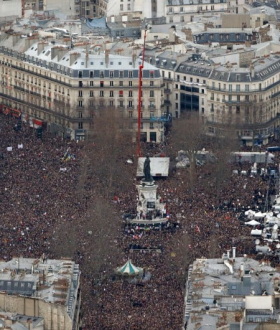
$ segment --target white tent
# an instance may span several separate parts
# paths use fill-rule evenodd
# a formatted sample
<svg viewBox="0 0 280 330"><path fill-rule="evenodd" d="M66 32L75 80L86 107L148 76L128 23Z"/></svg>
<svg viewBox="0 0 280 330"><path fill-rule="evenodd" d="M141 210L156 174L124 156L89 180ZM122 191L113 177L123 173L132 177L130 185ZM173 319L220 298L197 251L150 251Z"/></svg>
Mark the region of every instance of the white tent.
<svg viewBox="0 0 280 330"><path fill-rule="evenodd" d="M247 222L245 222L246 225L255 226L261 224L257 221L255 220L251 220Z"/></svg>
<svg viewBox="0 0 280 330"><path fill-rule="evenodd" d="M143 273L143 268L137 267L133 265L130 259L124 264L124 265L115 269L115 272L120 275L136 276L137 275Z"/></svg>
<svg viewBox="0 0 280 330"><path fill-rule="evenodd" d="M254 218L256 219L260 219L265 217L266 215L266 213L258 212L254 214Z"/></svg>

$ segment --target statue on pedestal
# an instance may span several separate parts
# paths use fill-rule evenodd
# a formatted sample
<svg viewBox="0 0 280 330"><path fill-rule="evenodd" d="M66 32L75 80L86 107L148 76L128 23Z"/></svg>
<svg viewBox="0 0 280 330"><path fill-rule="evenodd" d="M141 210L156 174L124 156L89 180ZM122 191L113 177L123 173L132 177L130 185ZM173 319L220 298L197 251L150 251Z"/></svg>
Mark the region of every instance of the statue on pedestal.
<svg viewBox="0 0 280 330"><path fill-rule="evenodd" d="M153 177L151 176L150 169L150 159L148 155L147 155L144 163L143 170L145 178L146 183L147 182L151 182L153 181Z"/></svg>

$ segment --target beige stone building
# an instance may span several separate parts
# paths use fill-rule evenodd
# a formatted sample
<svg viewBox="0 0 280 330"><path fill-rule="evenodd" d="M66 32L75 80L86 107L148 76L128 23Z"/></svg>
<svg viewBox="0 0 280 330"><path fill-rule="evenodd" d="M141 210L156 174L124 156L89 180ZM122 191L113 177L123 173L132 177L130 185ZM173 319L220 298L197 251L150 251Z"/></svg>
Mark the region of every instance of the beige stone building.
<svg viewBox="0 0 280 330"><path fill-rule="evenodd" d="M79 266L70 260L48 260L43 257L39 259L19 258L14 258L8 262L4 261L0 262L0 266L1 270L0 275L0 307L4 312L15 313L28 317L33 322L40 320L41 330L75 330L79 329L80 321L80 306L81 302L80 283L80 275Z"/></svg>
<svg viewBox="0 0 280 330"><path fill-rule="evenodd" d="M37 36L22 38L21 34L3 35L0 45L0 103L6 106L20 110L24 119L33 122L37 120L45 122L51 131L70 136L75 139L84 139L93 121L94 111L101 110L106 107L113 108L122 116L130 117L136 122L138 115L138 102L139 68L141 61L134 56L128 57L110 54L109 51L103 51L100 46L84 42L75 45L65 38L63 42L55 41L39 40ZM163 100L163 86L160 71L153 65L145 63L143 71L141 106L141 122L142 136L145 141L163 141L164 127L156 123L152 118L158 118L162 116Z"/></svg>

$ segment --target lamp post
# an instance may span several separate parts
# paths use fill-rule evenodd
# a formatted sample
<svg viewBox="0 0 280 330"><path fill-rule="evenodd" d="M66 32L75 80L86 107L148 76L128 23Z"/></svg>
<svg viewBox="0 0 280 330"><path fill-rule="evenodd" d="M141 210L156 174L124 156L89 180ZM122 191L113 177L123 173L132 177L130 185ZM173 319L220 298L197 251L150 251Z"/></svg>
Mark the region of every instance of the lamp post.
<svg viewBox="0 0 280 330"><path fill-rule="evenodd" d="M138 123L137 128L138 126L137 135L137 156L140 157L141 155L140 141L141 133L141 106L142 86L142 72L144 67L145 49L145 45L148 27L148 24L145 25L144 33L143 52L142 57L142 61L140 65L139 66L139 77L138 96Z"/></svg>

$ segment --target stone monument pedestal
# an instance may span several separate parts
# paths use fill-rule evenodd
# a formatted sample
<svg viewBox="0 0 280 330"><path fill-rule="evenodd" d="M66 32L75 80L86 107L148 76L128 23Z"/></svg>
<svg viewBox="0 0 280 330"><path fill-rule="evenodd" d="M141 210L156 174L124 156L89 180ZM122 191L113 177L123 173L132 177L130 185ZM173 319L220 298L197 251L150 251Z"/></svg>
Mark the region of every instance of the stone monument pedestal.
<svg viewBox="0 0 280 330"><path fill-rule="evenodd" d="M141 184L137 185L138 194L137 213L136 218L129 221L130 223L139 224L149 224L147 225L156 224L163 224L169 221L166 214L166 209L165 204L161 202L160 196L158 196L157 191L158 186L155 184L154 180L150 181L141 180Z"/></svg>

